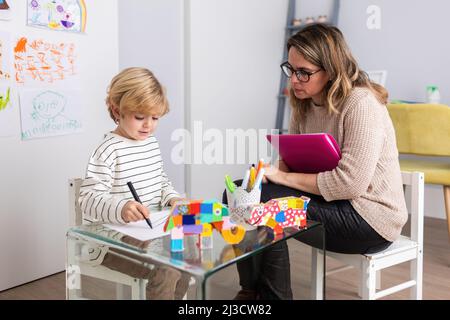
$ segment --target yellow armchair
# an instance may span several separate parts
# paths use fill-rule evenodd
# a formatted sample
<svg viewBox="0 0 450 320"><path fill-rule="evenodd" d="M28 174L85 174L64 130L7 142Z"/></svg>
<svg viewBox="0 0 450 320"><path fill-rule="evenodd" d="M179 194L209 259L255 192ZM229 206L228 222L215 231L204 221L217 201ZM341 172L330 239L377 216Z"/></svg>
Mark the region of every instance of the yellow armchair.
<svg viewBox="0 0 450 320"><path fill-rule="evenodd" d="M396 132L397 146L400 153L425 156L446 157L450 157L450 107L445 105L435 104L391 104L387 106ZM411 160L400 160L400 166L403 171L420 171L425 173L425 183L443 185L444 193L444 199L448 225L449 237L450 235L450 161L442 162L438 162L431 160Z"/></svg>

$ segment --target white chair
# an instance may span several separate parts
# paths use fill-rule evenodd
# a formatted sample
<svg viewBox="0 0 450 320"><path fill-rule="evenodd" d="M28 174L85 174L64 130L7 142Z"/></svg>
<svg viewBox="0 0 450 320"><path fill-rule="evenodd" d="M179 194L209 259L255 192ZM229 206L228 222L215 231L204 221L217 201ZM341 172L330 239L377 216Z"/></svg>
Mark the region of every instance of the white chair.
<svg viewBox="0 0 450 320"><path fill-rule="evenodd" d="M377 253L361 255L357 254L343 254L327 251L326 255L346 264L346 266L325 272L327 276L347 269L353 267L360 269L360 275L359 294L363 300L374 300L397 292L411 287L410 298L420 300L422 299L423 256L423 231L424 209L424 174L421 172L402 172L403 185L411 189L411 195L410 202L407 203L410 213L411 228L409 237L402 235L389 247L383 251ZM381 270L408 261L410 262L410 280L399 284L392 287L377 291L380 287L381 281ZM324 298L322 293L324 268L323 259L323 251L318 249L312 248L312 290L315 298L320 299Z"/></svg>
<svg viewBox="0 0 450 320"><path fill-rule="evenodd" d="M131 299L135 300L140 299L145 299L146 295L146 289L147 279L142 279L134 278L125 274L118 272L101 265L93 266L80 260L77 266L77 276L84 275L99 279L105 280L116 283L116 289L117 299L124 299L124 286L131 286ZM82 179L78 178L69 179L69 223L70 227L77 226L82 224L82 212L78 200ZM79 299L83 298L79 295L81 292L81 279L77 279L77 283L80 286L78 290L66 290L67 294L66 299ZM79 253L84 248L75 248L69 247L68 250L75 250ZM77 252L68 252L67 254L75 255ZM90 246L87 242L84 246ZM124 258L129 258L125 256L121 256Z"/></svg>

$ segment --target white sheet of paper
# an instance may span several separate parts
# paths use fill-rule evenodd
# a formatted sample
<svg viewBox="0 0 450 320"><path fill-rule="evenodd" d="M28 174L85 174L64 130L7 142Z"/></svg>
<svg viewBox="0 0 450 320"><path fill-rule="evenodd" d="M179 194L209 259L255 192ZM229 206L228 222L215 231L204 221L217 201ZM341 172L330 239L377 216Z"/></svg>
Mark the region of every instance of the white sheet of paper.
<svg viewBox="0 0 450 320"><path fill-rule="evenodd" d="M125 225L105 224L107 227L125 234L142 241L145 241L161 237L170 233L171 232L164 232L163 229L165 223L172 209L167 209L162 211L151 211L150 216L150 220L152 224L153 228L150 228L147 224L145 220L137 222L131 222Z"/></svg>

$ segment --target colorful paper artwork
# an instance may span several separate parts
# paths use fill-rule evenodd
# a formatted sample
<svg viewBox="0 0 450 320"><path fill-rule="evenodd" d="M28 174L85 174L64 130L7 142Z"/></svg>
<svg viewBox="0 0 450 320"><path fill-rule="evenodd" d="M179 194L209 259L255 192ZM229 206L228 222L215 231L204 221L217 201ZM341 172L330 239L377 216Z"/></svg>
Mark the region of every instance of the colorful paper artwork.
<svg viewBox="0 0 450 320"><path fill-rule="evenodd" d="M82 113L80 100L81 91L77 90L70 90L54 89L50 90L36 89L25 89L20 92L21 126L21 135L23 140L76 133L82 131Z"/></svg>
<svg viewBox="0 0 450 320"><path fill-rule="evenodd" d="M4 80L9 81L11 77L10 67L11 65L11 41L10 34L2 31L0 31L0 80Z"/></svg>
<svg viewBox="0 0 450 320"><path fill-rule="evenodd" d="M84 0L27 0L27 24L30 26L34 26L47 28L53 30L75 32L85 32L86 20L86 8Z"/></svg>
<svg viewBox="0 0 450 320"><path fill-rule="evenodd" d="M53 43L40 39L36 40L32 40L22 36L15 44L13 51L14 55L15 81L19 84L40 83L45 84L49 84L68 79L73 79L76 74L76 63L75 44L62 42Z"/></svg>
<svg viewBox="0 0 450 320"><path fill-rule="evenodd" d="M276 235L283 233L283 228L290 227L304 227L306 224L306 214L307 208L310 198L303 196L299 197L288 197L273 199L263 204L254 205L250 216L249 223L252 225L264 225L270 227Z"/></svg>
<svg viewBox="0 0 450 320"><path fill-rule="evenodd" d="M9 86L5 86L1 85L0 88L0 137L10 136L14 135L18 133L18 111L16 106L14 102L14 95L11 88Z"/></svg>
<svg viewBox="0 0 450 320"><path fill-rule="evenodd" d="M0 20L8 20L10 19L11 9L8 3L9 0L0 0Z"/></svg>

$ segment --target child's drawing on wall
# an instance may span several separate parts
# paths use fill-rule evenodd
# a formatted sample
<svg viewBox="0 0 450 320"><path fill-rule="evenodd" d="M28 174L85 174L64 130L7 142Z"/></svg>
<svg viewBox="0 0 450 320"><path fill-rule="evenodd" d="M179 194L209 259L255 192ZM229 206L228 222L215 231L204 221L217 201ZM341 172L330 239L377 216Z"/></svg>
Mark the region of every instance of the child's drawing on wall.
<svg viewBox="0 0 450 320"><path fill-rule="evenodd" d="M78 100L74 92L66 92L60 91L58 92L50 90L43 91L35 90L24 90L21 94L21 105L22 137L23 140L42 137L60 135L80 132L82 129L81 115L80 106L73 103Z"/></svg>
<svg viewBox="0 0 450 320"><path fill-rule="evenodd" d="M53 30L76 32L84 32L86 23L86 8L84 0L28 0L27 7L27 24L31 26L44 27Z"/></svg>

